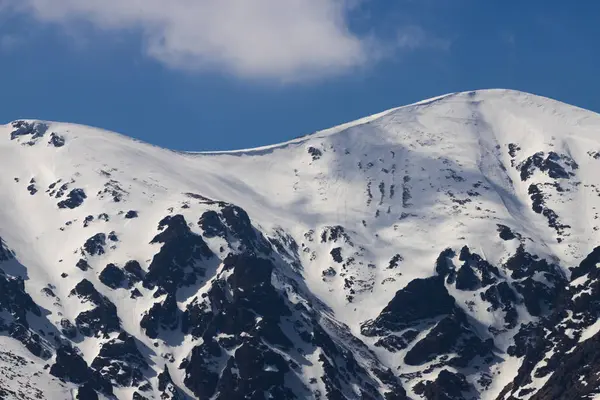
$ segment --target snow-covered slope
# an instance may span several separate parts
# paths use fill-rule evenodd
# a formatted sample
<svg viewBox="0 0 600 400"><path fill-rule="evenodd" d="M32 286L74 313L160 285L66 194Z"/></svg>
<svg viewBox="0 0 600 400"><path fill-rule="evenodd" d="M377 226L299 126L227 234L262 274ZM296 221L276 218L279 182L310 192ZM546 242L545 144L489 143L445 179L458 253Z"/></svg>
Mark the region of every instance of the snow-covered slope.
<svg viewBox="0 0 600 400"><path fill-rule="evenodd" d="M382 113L281 144L254 149L213 153L180 153L162 149L113 133L78 125L22 120L0 127L0 269L0 329L3 336L0 368L9 368L20 378L0 379L0 398L76 398L163 399L309 398L348 399L577 398L595 393L600 353L595 295L600 294L596 265L600 235L600 115L545 98L503 89L446 95ZM588 358L585 372L563 366L577 355Z"/></svg>

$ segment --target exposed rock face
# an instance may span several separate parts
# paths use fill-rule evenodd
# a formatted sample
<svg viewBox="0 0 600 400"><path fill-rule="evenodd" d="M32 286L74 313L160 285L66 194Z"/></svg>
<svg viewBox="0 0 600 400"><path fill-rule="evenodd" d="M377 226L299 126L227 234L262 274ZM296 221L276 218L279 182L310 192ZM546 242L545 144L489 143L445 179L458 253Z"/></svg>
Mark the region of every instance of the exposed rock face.
<svg viewBox="0 0 600 400"><path fill-rule="evenodd" d="M58 207L62 209L66 208L70 209L74 209L82 205L85 200L87 196L84 190L78 188L70 191L68 194L66 199L59 202Z"/></svg>
<svg viewBox="0 0 600 400"><path fill-rule="evenodd" d="M138 218L138 212L134 210L129 210L125 215L125 219L131 219Z"/></svg>
<svg viewBox="0 0 600 400"><path fill-rule="evenodd" d="M313 377L325 385L327 398L350 396L352 383L365 387L364 397L369 398L379 398L374 386L379 385L355 359L352 353L339 347L316 320L298 317L286 298L275 289L271 282L275 266L272 261L252 254L243 253L236 255L231 254L224 259L221 277L216 280L205 297L195 299L184 312L182 328L184 332L203 339L204 343L194 348L186 364L186 375L185 384L200 398L216 394L218 399L247 398L256 393L271 392L276 398L289 399L304 397L303 393L310 393L310 388L305 386L302 393L297 390L305 385L301 381L299 365L307 361L304 355L317 351L321 353L319 360L324 369L324 375ZM292 324L294 330L286 333L282 328L282 324ZM301 309L309 315L313 315L313 311L303 305ZM300 339L299 348L294 350L294 341ZM340 369L347 370L343 375ZM234 352L228 357L227 352Z"/></svg>
<svg viewBox="0 0 600 400"><path fill-rule="evenodd" d="M456 374L444 369L439 374L435 381L428 381L419 383L415 388L415 392L422 395L429 400L460 400L470 398L475 398L472 394L472 387L467 381L465 376L461 374Z"/></svg>
<svg viewBox="0 0 600 400"><path fill-rule="evenodd" d="M442 364L464 369L475 357L480 357L488 362L492 361L493 340L481 340L475 332L462 309L456 306L454 298L448 294L442 275L429 278L412 280L404 289L397 292L393 299L376 319L363 324L361 331L363 335L381 337L374 345L383 347L392 352L396 352L411 347L404 357L404 362L408 365L421 365L444 357L447 361ZM416 340L419 332L430 327L429 331L422 339ZM447 360L450 354L456 355ZM427 301L421 300L427 297Z"/></svg>
<svg viewBox="0 0 600 400"><path fill-rule="evenodd" d="M188 226L185 219L181 214L171 217L166 217L159 224L159 228L162 232L155 236L151 243L162 244L161 250L155 255L144 278L144 286L148 288L159 287L159 293L175 293L180 286L189 286L195 284L199 278L204 276L205 270L197 264L214 256L202 237L192 232Z"/></svg>
<svg viewBox="0 0 600 400"><path fill-rule="evenodd" d="M180 311L177 305L176 300L174 295L168 294L164 301L155 303L147 313L142 318L140 324L141 327L149 338L156 339L159 335L159 330L173 330L178 327L180 316Z"/></svg>
<svg viewBox="0 0 600 400"><path fill-rule="evenodd" d="M0 334L6 334L10 337L22 343L22 345L34 355L42 359L48 359L52 356L50 345L36 332L31 328L28 316L34 316L41 317L42 313L40 307L34 302L29 294L25 290L24 282L22 278L8 275L0 268ZM7 261L12 258L12 253L5 248L0 255ZM0 239L0 250L3 245Z"/></svg>
<svg viewBox="0 0 600 400"><path fill-rule="evenodd" d="M51 133L49 142L47 143L55 147L63 147L65 144L65 138L53 132L54 133Z"/></svg>
<svg viewBox="0 0 600 400"><path fill-rule="evenodd" d="M255 230L246 211L234 205L228 204L222 204L220 212L210 211L205 212L200 219L199 224L203 231L205 236L209 238L216 237L220 237L231 242L231 248L237 251L246 251L260 253L270 253L271 247L264 237Z"/></svg>
<svg viewBox="0 0 600 400"><path fill-rule="evenodd" d="M15 121L11 123L12 127L12 131L10 134L10 139L13 140L18 139L23 139L28 141L21 143L31 146L35 144L39 139L45 135L48 129L48 125L44 123L35 121L24 121Z"/></svg>
<svg viewBox="0 0 600 400"><path fill-rule="evenodd" d="M90 303L95 307L90 310L81 312L76 318L75 321L77 327L81 333L87 336L102 336L108 339L108 334L112 332L118 332L120 329L120 321L117 312L117 308L109 299L98 292L90 281L84 279L71 291L70 296L75 296L81 299L82 303Z"/></svg>
<svg viewBox="0 0 600 400"><path fill-rule="evenodd" d="M174 384L166 364L164 370L158 376L158 389L161 394L160 396L162 400L181 400L185 398Z"/></svg>
<svg viewBox="0 0 600 400"><path fill-rule="evenodd" d="M62 380L76 384L80 384L79 397L83 398L84 395L94 398L97 390L109 395L112 394L112 385L107 381L96 371L88 367L87 363L75 349L67 345L58 348L56 354L56 360L50 369L50 374Z"/></svg>
<svg viewBox="0 0 600 400"><path fill-rule="evenodd" d="M29 294L25 293L25 286L22 278L14 277L7 275L4 271L0 269L0 311L4 311L10 314L15 323L28 327L27 313L31 312L35 315L41 316L41 312L38 306L33 301Z"/></svg>
<svg viewBox="0 0 600 400"><path fill-rule="evenodd" d="M106 235L103 233L98 233L87 240L84 245L83 248L86 253L92 256L97 255L102 255L105 253L106 239Z"/></svg>
<svg viewBox="0 0 600 400"><path fill-rule="evenodd" d="M509 354L525 358L514 381L505 387L503 394L519 395L532 394L531 398L535 400L549 398L572 399L584 398L595 392L597 377L598 359L598 342L600 335L597 325L597 318L600 308L595 300L600 293L600 270L597 266L598 262L598 250L596 247L578 266L571 268L571 284L559 286L551 301L545 303L550 305L551 312L537 323L523 324L514 339L514 344L508 350ZM547 378L543 386L534 389L526 388L537 378Z"/></svg>
<svg viewBox="0 0 600 400"><path fill-rule="evenodd" d="M539 152L529 157L519 165L517 166L520 170L522 180L526 181L532 176L536 169L548 174L549 177L556 179L568 179L576 174L573 172L578 169L578 165L572 158L567 155L560 155L555 152L551 151L549 153Z"/></svg>
<svg viewBox="0 0 600 400"><path fill-rule="evenodd" d="M270 261L250 255L230 255L224 260L223 273L229 273L228 277L213 284L207 299L211 305L210 309L198 299L189 307L184 316L184 330L203 338L205 343L193 349L186 371L186 385L199 397L212 396L219 385L228 390L218 398L245 397L255 391L277 390L274 392L290 397L291 393L284 394L276 388L283 386L283 377L289 369L288 361L269 348L256 341L255 336L263 337L274 345L289 350L293 343L279 328L280 318L291 315L291 311L270 283L273 265ZM231 371L220 378L214 368L219 366L217 360L225 355L225 351L236 348L235 354L226 365L226 370ZM239 370L239 376L235 380L233 374L232 370ZM272 364L272 371L263 371ZM234 293L230 300L226 293ZM215 340L218 331L221 338ZM242 381L236 384L236 380Z"/></svg>
<svg viewBox="0 0 600 400"><path fill-rule="evenodd" d="M114 386L128 387L137 386L145 381L144 372L148 367L148 363L138 349L134 338L126 333L122 331L117 338L104 343L98 355L92 362L91 367L94 370L104 379L111 382Z"/></svg>
<svg viewBox="0 0 600 400"><path fill-rule="evenodd" d="M125 278L125 274L122 269L113 264L108 264L102 271L99 276L99 280L104 284L112 289L115 289L121 286Z"/></svg>
<svg viewBox="0 0 600 400"><path fill-rule="evenodd" d="M448 314L454 309L454 298L449 295L444 285L442 277L432 277L424 279L416 279L412 281L402 290L398 291L390 303L386 306L375 320L366 322L361 328L362 334L368 336L381 336L389 332L396 332L401 331L419 323L424 320L429 320L439 316ZM425 295L428 298L427 302L420 301Z"/></svg>

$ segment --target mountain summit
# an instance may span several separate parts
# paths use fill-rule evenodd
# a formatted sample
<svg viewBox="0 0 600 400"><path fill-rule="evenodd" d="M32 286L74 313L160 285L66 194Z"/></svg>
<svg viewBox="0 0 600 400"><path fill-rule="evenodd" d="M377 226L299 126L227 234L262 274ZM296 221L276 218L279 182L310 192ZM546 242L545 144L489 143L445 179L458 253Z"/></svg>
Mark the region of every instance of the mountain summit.
<svg viewBox="0 0 600 400"><path fill-rule="evenodd" d="M579 399L600 397L600 269L600 115L539 96L507 90L486 90L446 95L399 108L273 146L228 152L188 153L170 151L98 129L70 124L20 119L0 128L0 398L15 399L333 399ZM172 130L193 128L174 122Z"/></svg>

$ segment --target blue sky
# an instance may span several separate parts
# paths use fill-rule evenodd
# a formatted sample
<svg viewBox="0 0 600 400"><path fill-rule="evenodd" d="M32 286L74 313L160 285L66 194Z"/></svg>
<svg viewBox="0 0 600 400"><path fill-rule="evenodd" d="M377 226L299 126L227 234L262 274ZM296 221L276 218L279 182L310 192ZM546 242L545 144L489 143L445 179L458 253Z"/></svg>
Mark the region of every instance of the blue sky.
<svg viewBox="0 0 600 400"><path fill-rule="evenodd" d="M450 92L486 88L511 88L543 95L600 112L600 23L600 2L589 0L573 2L546 0L515 1L435 0L125 0L0 0L0 122L28 118L76 122L116 131L162 146L180 150L219 150L252 147L279 142L397 106Z"/></svg>

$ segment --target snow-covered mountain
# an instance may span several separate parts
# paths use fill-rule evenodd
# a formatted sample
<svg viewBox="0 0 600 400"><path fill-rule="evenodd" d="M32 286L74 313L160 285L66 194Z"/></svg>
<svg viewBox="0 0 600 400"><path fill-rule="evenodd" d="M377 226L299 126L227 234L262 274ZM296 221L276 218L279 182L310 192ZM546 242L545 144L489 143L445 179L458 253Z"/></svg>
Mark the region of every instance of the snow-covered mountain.
<svg viewBox="0 0 600 400"><path fill-rule="evenodd" d="M254 149L213 153L181 153L162 149L116 134L79 125L25 120L0 127L0 398L15 399L358 399L575 399L600 397L600 269L600 133L600 115L539 96L504 90L488 90L446 95L382 113L281 144ZM185 129L192 134L212 134L174 121L172 130Z"/></svg>

